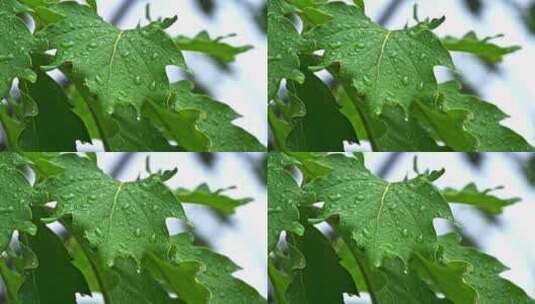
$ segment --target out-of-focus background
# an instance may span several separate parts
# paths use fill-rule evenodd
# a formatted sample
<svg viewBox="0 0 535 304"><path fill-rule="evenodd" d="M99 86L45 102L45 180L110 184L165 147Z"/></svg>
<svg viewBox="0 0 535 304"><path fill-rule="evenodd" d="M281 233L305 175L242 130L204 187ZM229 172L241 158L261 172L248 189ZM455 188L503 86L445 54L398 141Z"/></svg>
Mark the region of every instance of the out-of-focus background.
<svg viewBox="0 0 535 304"><path fill-rule="evenodd" d="M535 146L535 81L532 68L535 64L535 1L530 0L380 0L378 1L364 1L366 5L366 12L373 20L382 24L391 29L401 28L407 24L414 24L413 15L413 6L417 4L420 19L446 16L446 22L435 31L441 37L449 35L457 37L461 37L469 31L473 30L482 38L499 34L504 34L503 38L494 41L503 46L519 45L523 49L506 57L504 62L496 66L485 64L473 56L455 53L454 60L459 71L464 76L463 80L465 87L486 100L496 105L511 117L502 123L525 137L531 144ZM444 69L437 68L436 72L441 82L451 79L451 73L446 73ZM349 149L365 149L370 147L353 147ZM345 0L348 4L352 0Z"/></svg>
<svg viewBox="0 0 535 304"><path fill-rule="evenodd" d="M214 37L236 34L236 36L223 40L228 43L236 46L251 45L253 49L239 55L234 63L226 64L216 61L204 55L187 52L185 54L188 67L194 72L197 89L206 93L218 100L226 103L243 116L234 122L258 138L262 144L267 145L267 110L266 106L267 92L267 71L266 0L182 0L178 1L158 0L119 0L109 1L97 0L99 14L106 20L123 29L133 28L139 24L145 25L149 22L145 18L145 5L150 4L151 18L178 16L178 21L166 31L172 36L181 35L192 37L204 30ZM184 75L173 75L181 79Z"/></svg>
<svg viewBox="0 0 535 304"><path fill-rule="evenodd" d="M446 169L445 174L434 183L441 188L451 187L461 189L470 182L475 182L480 189L493 188L504 185L504 189L493 192L496 196L503 198L519 197L522 201L505 208L502 215L495 217L490 216L468 206L456 204L452 205L454 215L458 224L462 229L465 243L479 248L484 252L495 257L511 269L501 275L523 288L531 297L535 297L535 236L533 232L533 223L535 219L535 154L495 153L475 154L453 153L365 153L366 166L374 173L381 176L390 181L399 181L407 177L414 177L413 162L415 156L420 171ZM435 220L435 226L440 235L450 231L452 227L442 220ZM359 304L370 303L366 297L361 299L348 297L346 303L351 304Z"/></svg>

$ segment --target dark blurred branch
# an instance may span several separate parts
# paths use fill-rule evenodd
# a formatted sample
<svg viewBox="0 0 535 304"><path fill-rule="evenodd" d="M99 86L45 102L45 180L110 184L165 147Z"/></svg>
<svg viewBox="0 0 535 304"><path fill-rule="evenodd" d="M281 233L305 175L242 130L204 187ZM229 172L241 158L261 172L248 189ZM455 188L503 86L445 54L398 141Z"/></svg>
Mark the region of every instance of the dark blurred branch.
<svg viewBox="0 0 535 304"><path fill-rule="evenodd" d="M404 0L391 0L391 1L380 16L377 22L382 25L384 25L394 16L396 12L401 6Z"/></svg>

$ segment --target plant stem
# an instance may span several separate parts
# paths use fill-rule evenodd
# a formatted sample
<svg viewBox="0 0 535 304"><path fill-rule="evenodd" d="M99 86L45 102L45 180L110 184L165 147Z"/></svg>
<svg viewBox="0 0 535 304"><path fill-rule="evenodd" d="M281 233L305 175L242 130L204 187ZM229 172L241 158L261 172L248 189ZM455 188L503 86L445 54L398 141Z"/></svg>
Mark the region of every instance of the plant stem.
<svg viewBox="0 0 535 304"><path fill-rule="evenodd" d="M367 137L372 147L373 152L379 150L377 142L375 140L375 135L371 126L370 121L363 111L363 105L361 99L355 89L346 83L342 83L343 88L355 106L361 118L362 122L367 134Z"/></svg>
<svg viewBox="0 0 535 304"><path fill-rule="evenodd" d="M330 221L329 224L338 236L342 238L342 239L350 250L352 254L356 261L365 283L369 294L371 299L371 304L378 304L379 302L374 292L375 288L372 283L371 279L371 275L365 266L363 262L366 258L365 254L359 250L355 245L354 247L354 241L346 236L346 234L334 224Z"/></svg>

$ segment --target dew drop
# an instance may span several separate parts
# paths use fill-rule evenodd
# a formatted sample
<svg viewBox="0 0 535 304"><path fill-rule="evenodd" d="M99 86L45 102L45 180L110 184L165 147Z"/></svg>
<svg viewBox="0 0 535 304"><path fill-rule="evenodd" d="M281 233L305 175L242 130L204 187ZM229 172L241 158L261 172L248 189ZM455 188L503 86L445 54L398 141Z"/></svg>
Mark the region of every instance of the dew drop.
<svg viewBox="0 0 535 304"><path fill-rule="evenodd" d="M101 78L98 74L95 78L95 81L98 83L96 84L103 85L104 81L103 82L102 76Z"/></svg>
<svg viewBox="0 0 535 304"><path fill-rule="evenodd" d="M136 76L134 80L134 81L136 85L140 85L141 83L141 78L140 76Z"/></svg>
<svg viewBox="0 0 535 304"><path fill-rule="evenodd" d="M14 55L13 54L9 54L7 55L0 55L0 61L6 61L14 59Z"/></svg>
<svg viewBox="0 0 535 304"><path fill-rule="evenodd" d="M153 233L150 238L151 241L154 242L156 241L156 234Z"/></svg>
<svg viewBox="0 0 535 304"><path fill-rule="evenodd" d="M129 51L124 51L121 55L123 56L121 57L127 58L125 57L129 57L130 53Z"/></svg>
<svg viewBox="0 0 535 304"><path fill-rule="evenodd" d="M141 235L141 230L142 229L138 228L134 231L136 232L134 233L136 237L140 237Z"/></svg>
<svg viewBox="0 0 535 304"><path fill-rule="evenodd" d="M156 83L154 80L150 85L150 89L153 90L157 89L156 88Z"/></svg>
<svg viewBox="0 0 535 304"><path fill-rule="evenodd" d="M335 201L339 200L342 196L338 193L331 195L329 195L329 199L333 201Z"/></svg>
<svg viewBox="0 0 535 304"><path fill-rule="evenodd" d="M65 41L67 42L62 42L61 45L63 48L69 48L73 46L74 44L74 42L72 41Z"/></svg>
<svg viewBox="0 0 535 304"><path fill-rule="evenodd" d="M364 200L365 199L363 195L357 195L355 198L355 202L360 202Z"/></svg>
<svg viewBox="0 0 535 304"><path fill-rule="evenodd" d="M404 86L408 86L409 84L409 78L408 76L404 76L402 80Z"/></svg>
<svg viewBox="0 0 535 304"><path fill-rule="evenodd" d="M407 237L408 235L408 230L407 229L403 229L402 231L402 235L403 237Z"/></svg>
<svg viewBox="0 0 535 304"><path fill-rule="evenodd" d="M341 47L342 45L343 44L339 41L335 41L337 42L333 42L329 44L330 47L335 49Z"/></svg>
<svg viewBox="0 0 535 304"><path fill-rule="evenodd" d="M98 44L96 42L92 42L89 44L89 48L94 49L98 47Z"/></svg>
<svg viewBox="0 0 535 304"><path fill-rule="evenodd" d="M418 236L416 240L418 241L416 242L422 242L423 240L423 235L421 234L419 235Z"/></svg>
<svg viewBox="0 0 535 304"><path fill-rule="evenodd" d="M423 89L424 87L424 83L422 82L420 82L418 86L420 88L418 89Z"/></svg>
<svg viewBox="0 0 535 304"><path fill-rule="evenodd" d="M157 59L159 57L158 52L157 54L156 52L152 54L152 59Z"/></svg>

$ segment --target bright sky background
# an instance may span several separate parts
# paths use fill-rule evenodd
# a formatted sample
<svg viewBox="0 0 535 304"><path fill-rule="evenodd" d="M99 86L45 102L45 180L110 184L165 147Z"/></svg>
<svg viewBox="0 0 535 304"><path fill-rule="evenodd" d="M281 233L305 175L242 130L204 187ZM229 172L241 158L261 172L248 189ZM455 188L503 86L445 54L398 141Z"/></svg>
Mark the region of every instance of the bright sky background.
<svg viewBox="0 0 535 304"><path fill-rule="evenodd" d="M474 87L479 90L483 99L490 101L511 117L502 123L525 137L531 144L535 145L535 91L535 81L532 68L535 64L535 35L529 33L515 10L511 10L507 0L483 1L486 8L483 13L482 18L476 19L468 12L461 0L421 1L406 0L386 26L391 29L400 29L407 23L414 24L412 19L413 5L417 2L420 19L446 16L446 22L434 32L441 36L450 35L460 37L472 29L481 37L492 36L503 33L505 37L494 41L502 46L520 45L523 49L513 54L506 56L504 61L499 67L504 71L500 74L488 73L472 56L456 53L454 57L454 61L457 67ZM383 0L377 1L365 0L367 13L375 21L382 13L384 8L390 1ZM515 0L521 4L529 3L529 0ZM443 77L438 78L442 81L448 80Z"/></svg>

